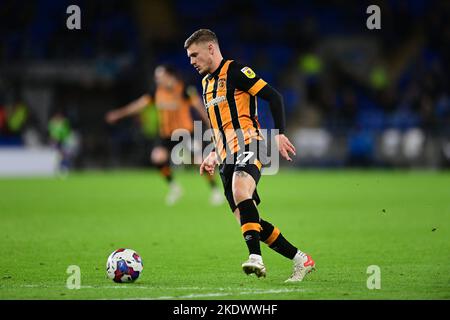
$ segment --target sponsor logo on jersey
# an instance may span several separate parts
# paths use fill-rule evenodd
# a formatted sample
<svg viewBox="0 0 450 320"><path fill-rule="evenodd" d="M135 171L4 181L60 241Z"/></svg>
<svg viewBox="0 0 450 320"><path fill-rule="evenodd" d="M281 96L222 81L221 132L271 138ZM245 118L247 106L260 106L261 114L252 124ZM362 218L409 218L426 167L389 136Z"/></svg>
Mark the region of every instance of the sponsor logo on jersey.
<svg viewBox="0 0 450 320"><path fill-rule="evenodd" d="M207 107L205 108L208 108L213 105L226 101L226 97L224 96L220 96L218 97L217 97L207 102L205 106Z"/></svg>

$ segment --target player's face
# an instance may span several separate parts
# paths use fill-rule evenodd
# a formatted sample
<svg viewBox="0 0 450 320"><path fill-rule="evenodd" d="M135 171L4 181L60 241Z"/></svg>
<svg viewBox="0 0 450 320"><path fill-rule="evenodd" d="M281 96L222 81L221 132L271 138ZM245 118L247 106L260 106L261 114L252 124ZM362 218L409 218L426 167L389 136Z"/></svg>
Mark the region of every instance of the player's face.
<svg viewBox="0 0 450 320"><path fill-rule="evenodd" d="M172 82L172 77L165 71L164 67L157 67L155 70L154 77L156 84L162 86L170 86L170 85Z"/></svg>
<svg viewBox="0 0 450 320"><path fill-rule="evenodd" d="M194 43L188 47L187 52L188 56L190 59L190 64L193 65L196 70L202 75L204 75L211 72L211 67L213 63L212 54L212 50L211 48L212 44L205 42L200 43Z"/></svg>

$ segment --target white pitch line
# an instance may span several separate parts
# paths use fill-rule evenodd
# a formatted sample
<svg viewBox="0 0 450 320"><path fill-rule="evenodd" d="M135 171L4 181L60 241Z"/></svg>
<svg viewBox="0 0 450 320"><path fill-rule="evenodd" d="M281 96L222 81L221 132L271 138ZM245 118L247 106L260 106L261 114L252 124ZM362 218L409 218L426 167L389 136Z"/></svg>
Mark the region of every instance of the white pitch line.
<svg viewBox="0 0 450 320"><path fill-rule="evenodd" d="M180 287L165 287L151 286L119 285L102 285L104 286L98 285L93 286L89 285L81 285L79 289L138 289L161 290L228 290L231 288L218 288L190 286ZM48 288L65 289L67 286L59 285L47 285L27 284L29 285L9 286L0 286L0 288L35 288L48 289Z"/></svg>
<svg viewBox="0 0 450 320"><path fill-rule="evenodd" d="M225 287L213 288L192 286L192 287L187 286L183 287L163 287L141 286L136 286L107 285L103 286L81 286L81 289L137 289L160 290L205 290L218 291L220 292L198 293L192 293L179 296L170 296L148 297L127 298L123 300L162 300L185 299L206 298L210 298L238 295L249 295L272 294L282 293L303 292L307 292L312 291L301 288L264 289L240 288ZM15 287L30 288L49 288L66 289L66 286L48 285L42 285L31 284L27 285L13 286L9 288ZM112 300L116 300L115 298L111 298ZM110 300L108 299L100 299L103 300Z"/></svg>
<svg viewBox="0 0 450 320"><path fill-rule="evenodd" d="M80 289L136 289L159 290L209 290L228 291L239 290L244 292L247 291L254 292L259 291L264 289L245 288L227 287L205 287L191 286L173 287L151 286L118 285L93 285L95 286L87 285L81 285ZM60 289L66 289L66 286L62 285L46 285L28 284L30 285L6 286L0 286L0 288L36 288L47 289L51 288ZM292 290L290 289L268 289L271 290Z"/></svg>
<svg viewBox="0 0 450 320"><path fill-rule="evenodd" d="M138 289L159 290L208 290L212 288L196 287L163 287L143 286L132 286L134 285L126 286L116 285L118 286L105 285L107 286L81 286L81 289L85 289L83 288L90 289Z"/></svg>
<svg viewBox="0 0 450 320"><path fill-rule="evenodd" d="M240 295L267 294L278 293L304 292L309 291L304 289L270 289L268 290L256 290L252 291L230 292L217 292L201 294L192 294L180 296L166 296L143 298L142 297L136 298L128 298L123 300L161 300L184 299L200 298L217 297L225 296Z"/></svg>

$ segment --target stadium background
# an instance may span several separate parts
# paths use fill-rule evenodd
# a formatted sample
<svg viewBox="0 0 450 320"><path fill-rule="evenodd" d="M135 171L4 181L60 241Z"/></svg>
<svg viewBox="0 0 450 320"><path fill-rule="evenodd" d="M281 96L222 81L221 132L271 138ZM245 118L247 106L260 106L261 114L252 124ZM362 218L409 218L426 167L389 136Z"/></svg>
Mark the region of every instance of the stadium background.
<svg viewBox="0 0 450 320"><path fill-rule="evenodd" d="M449 94L450 30L449 1L376 1L381 9L381 30L366 29L367 7L372 1L145 1L2 0L0 4L0 251L10 253L0 272L0 299L102 299L106 298L261 299L450 299L448 271L449 259L449 220L450 109ZM179 204L168 208L163 201L167 186L148 161L151 144L157 132L153 110L110 126L104 120L105 113L126 103L147 91L154 67L161 62L176 65L188 83L199 86L200 77L189 64L182 42L195 30L205 27L216 31L224 56L245 62L283 94L287 116L287 134L298 148L297 156L276 175L264 177L257 188L263 200L259 209L294 242L314 256L319 270L299 286L285 286L283 282L291 270L290 263L262 248L269 275L263 282L243 276L240 267L246 253L239 229L225 206L213 209L206 200L207 185L195 170L176 170L175 176L186 191ZM104 267L107 256L118 247L134 248L143 258L146 269L136 284L119 286L106 279ZM70 175L55 175L55 149L63 140L72 157ZM82 268L82 290L66 289L67 267L74 264ZM369 290L366 286L368 265L382 267L382 290ZM77 3L81 9L81 30L66 29L67 7ZM263 127L272 128L269 107L259 100L259 115ZM331 168L335 170L303 170L307 168ZM40 173L51 177L34 178Z"/></svg>
<svg viewBox="0 0 450 320"><path fill-rule="evenodd" d="M151 116L149 121L128 120L110 127L103 121L104 113L136 98L148 90L154 67L159 63L171 63L182 72L187 82L199 86L200 78L191 67L182 46L186 37L199 27L209 27L217 33L225 57L237 59L250 65L265 79L281 91L285 100L289 134L300 151L295 161L297 166L416 166L438 168L448 167L450 160L449 128L450 114L448 73L450 30L447 22L449 6L443 1L381 1L382 30L370 30L366 28L368 2L360 1L339 2L333 1L295 2L269 1L262 5L255 1L198 1L193 3L184 1L81 1L82 30L68 30L65 26L68 15L65 10L71 1L38 1L1 1L2 27L0 89L0 145L45 145L49 143L48 122L57 111L63 111L79 137L80 144L75 163L77 168L148 165L148 148L143 143L145 136L152 138L156 131ZM263 127L271 128L272 121L266 104L259 101L259 115Z"/></svg>

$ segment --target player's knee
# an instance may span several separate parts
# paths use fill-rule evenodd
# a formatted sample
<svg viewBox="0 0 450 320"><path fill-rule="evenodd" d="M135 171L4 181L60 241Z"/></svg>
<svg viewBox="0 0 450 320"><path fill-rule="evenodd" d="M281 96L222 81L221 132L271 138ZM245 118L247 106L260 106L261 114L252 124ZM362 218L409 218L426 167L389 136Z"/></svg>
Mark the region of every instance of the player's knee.
<svg viewBox="0 0 450 320"><path fill-rule="evenodd" d="M252 197L253 193L255 189L255 184L252 178L245 173L244 177L238 174L240 173L235 173L235 175L233 179L232 188L233 197L236 204L236 205L245 200L253 198Z"/></svg>
<svg viewBox="0 0 450 320"><path fill-rule="evenodd" d="M234 188L233 193L234 200L236 204L238 204L243 201L252 198L252 194L246 189L242 188Z"/></svg>
<svg viewBox="0 0 450 320"><path fill-rule="evenodd" d="M168 161L167 151L166 151L162 149L158 148L154 150L153 150L151 154L151 162L155 164L155 165L159 165L163 164Z"/></svg>

